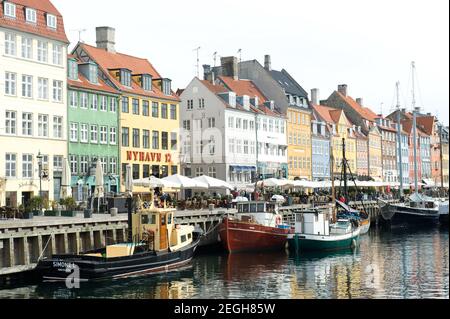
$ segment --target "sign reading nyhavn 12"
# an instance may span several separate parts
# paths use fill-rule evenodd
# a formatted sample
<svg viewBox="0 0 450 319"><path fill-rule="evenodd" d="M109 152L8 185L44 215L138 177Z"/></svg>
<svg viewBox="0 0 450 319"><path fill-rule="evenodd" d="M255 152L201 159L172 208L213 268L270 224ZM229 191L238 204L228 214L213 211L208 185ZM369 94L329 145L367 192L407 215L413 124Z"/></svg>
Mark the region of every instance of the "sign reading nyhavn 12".
<svg viewBox="0 0 450 319"><path fill-rule="evenodd" d="M160 153L145 152L131 151L127 151L127 161L131 161L150 162L161 162L162 160L162 154ZM165 157L164 162L166 163L170 163L171 161L171 154L165 154Z"/></svg>

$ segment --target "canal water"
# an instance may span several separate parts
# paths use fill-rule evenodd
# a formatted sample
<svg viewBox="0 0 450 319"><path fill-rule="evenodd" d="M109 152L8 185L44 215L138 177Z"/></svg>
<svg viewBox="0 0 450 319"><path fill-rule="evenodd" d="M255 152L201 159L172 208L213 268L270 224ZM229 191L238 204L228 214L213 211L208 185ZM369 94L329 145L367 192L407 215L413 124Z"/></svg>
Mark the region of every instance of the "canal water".
<svg viewBox="0 0 450 319"><path fill-rule="evenodd" d="M337 253L303 254L296 256L286 252L274 253L247 253L227 255L221 252L210 253L200 252L192 262L191 266L179 271L162 275L95 283L81 283L80 289L67 289L64 284L43 284L27 283L20 286L0 288L0 298L89 298L176 299L199 298L208 299L225 298L298 299L309 298L333 299L368 298L449 298L449 233L448 228L409 229L400 227L389 229L372 229L369 234L362 236L360 246L356 251L344 251Z"/></svg>

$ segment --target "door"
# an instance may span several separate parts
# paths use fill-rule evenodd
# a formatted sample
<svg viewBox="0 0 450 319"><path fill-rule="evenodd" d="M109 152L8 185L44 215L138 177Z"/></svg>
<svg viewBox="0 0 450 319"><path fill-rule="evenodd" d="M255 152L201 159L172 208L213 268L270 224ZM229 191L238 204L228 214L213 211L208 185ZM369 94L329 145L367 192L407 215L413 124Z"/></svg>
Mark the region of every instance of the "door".
<svg viewBox="0 0 450 319"><path fill-rule="evenodd" d="M165 213L161 213L160 216L160 248L161 250L168 249L168 240L167 221L167 214Z"/></svg>

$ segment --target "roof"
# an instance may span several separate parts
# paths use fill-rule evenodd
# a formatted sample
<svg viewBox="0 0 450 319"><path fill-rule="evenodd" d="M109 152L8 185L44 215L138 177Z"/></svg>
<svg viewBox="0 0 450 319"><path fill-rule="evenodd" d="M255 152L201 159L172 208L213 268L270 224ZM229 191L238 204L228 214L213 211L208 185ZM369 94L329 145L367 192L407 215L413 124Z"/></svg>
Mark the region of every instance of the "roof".
<svg viewBox="0 0 450 319"><path fill-rule="evenodd" d="M373 111L366 107L364 107L357 103L354 99L349 96L345 96L339 92L335 91L341 99L342 99L353 109L363 118L370 121L375 121L376 117L377 119L377 113L376 115Z"/></svg>
<svg viewBox="0 0 450 319"><path fill-rule="evenodd" d="M416 119L418 126L421 126L421 129L426 133L429 135L432 135L434 126L435 118L434 116L418 116Z"/></svg>
<svg viewBox="0 0 450 319"><path fill-rule="evenodd" d="M110 74L109 71L122 68L129 69L133 75L143 74L147 74L151 75L153 79L160 79L161 76L147 59L132 56L120 53L109 52L103 49L102 49L82 43L77 44L95 61L105 74L121 91L129 93L158 98L180 101L178 97L173 91L170 95L165 95L156 85L152 85L152 91L147 91L140 87L136 82L132 81L132 88L123 85Z"/></svg>
<svg viewBox="0 0 450 319"><path fill-rule="evenodd" d="M342 112L342 110L320 105L313 105L313 108L322 120L328 123L336 124L339 120L340 115Z"/></svg>
<svg viewBox="0 0 450 319"><path fill-rule="evenodd" d="M303 97L307 99L308 95L306 91L295 81L285 69L281 70L283 71L270 70L269 72L274 80L278 82L285 91L285 92L289 94L298 96Z"/></svg>
<svg viewBox="0 0 450 319"><path fill-rule="evenodd" d="M63 42L68 44L69 42L64 29L63 17L49 0L8 0L16 5L16 19L4 16L4 6L0 4L0 26L3 27L34 34L43 37ZM31 8L36 9L36 24L25 21L25 8ZM47 27L46 14L48 13L57 16L57 28L54 29Z"/></svg>
<svg viewBox="0 0 450 319"><path fill-rule="evenodd" d="M219 78L229 90L235 92L237 96L241 96L246 95L250 97L258 97L258 99L262 104L268 100L260 90L256 86L251 80L242 80L244 79L235 80L231 77L221 76Z"/></svg>
<svg viewBox="0 0 450 319"><path fill-rule="evenodd" d="M206 80L200 80L210 91L216 94L227 92L229 91L224 87L219 85L215 85L210 82Z"/></svg>

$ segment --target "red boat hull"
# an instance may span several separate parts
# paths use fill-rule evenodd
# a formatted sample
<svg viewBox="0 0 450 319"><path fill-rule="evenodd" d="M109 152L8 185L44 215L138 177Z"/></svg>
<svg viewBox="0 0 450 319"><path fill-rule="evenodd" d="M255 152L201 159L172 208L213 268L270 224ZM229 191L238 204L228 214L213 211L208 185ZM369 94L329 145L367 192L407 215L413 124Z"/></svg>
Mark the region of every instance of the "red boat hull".
<svg viewBox="0 0 450 319"><path fill-rule="evenodd" d="M225 218L219 228L219 233L223 246L228 252L253 251L276 250L281 250L285 247L290 229L284 229L264 226L257 224L237 221Z"/></svg>

